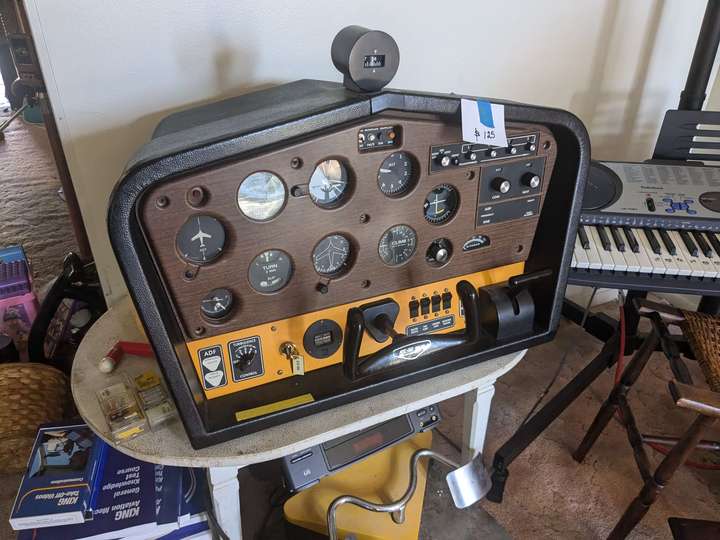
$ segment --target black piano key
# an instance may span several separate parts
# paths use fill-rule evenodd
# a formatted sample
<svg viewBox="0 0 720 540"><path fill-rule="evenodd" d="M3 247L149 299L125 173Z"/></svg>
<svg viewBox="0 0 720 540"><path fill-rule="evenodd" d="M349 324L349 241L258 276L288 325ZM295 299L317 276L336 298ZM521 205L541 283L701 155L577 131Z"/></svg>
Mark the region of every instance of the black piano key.
<svg viewBox="0 0 720 540"><path fill-rule="evenodd" d="M704 255L709 258L712 257L712 249L701 233L698 231L693 231L692 235L695 241Z"/></svg>
<svg viewBox="0 0 720 540"><path fill-rule="evenodd" d="M596 227L602 246L605 251L611 251L611 244L609 238L605 229L602 225L596 225Z"/></svg>
<svg viewBox="0 0 720 540"><path fill-rule="evenodd" d="M716 253L719 258L720 256L720 242L717 238L714 232L708 232L706 233L705 233L710 244L712 246Z"/></svg>
<svg viewBox="0 0 720 540"><path fill-rule="evenodd" d="M654 254L659 255L662 253L661 247L656 237L651 229L645 228L643 231L649 243Z"/></svg>
<svg viewBox="0 0 720 540"><path fill-rule="evenodd" d="M630 248L633 253L639 253L639 244L632 230L628 227L623 227L623 231L630 247Z"/></svg>
<svg viewBox="0 0 720 540"><path fill-rule="evenodd" d="M674 257L677 253L677 249L673 241L670 237L666 230L662 229L659 229L659 234L662 241L669 253Z"/></svg>
<svg viewBox="0 0 720 540"><path fill-rule="evenodd" d="M582 245L583 249L588 250L590 249L590 243L586 232L583 225L580 225L578 229L578 233L581 245Z"/></svg>
<svg viewBox="0 0 720 540"><path fill-rule="evenodd" d="M698 255L698 248L691 237L687 230L680 230L679 233L683 242L688 250L692 256L697 257Z"/></svg>
<svg viewBox="0 0 720 540"><path fill-rule="evenodd" d="M615 226L609 226L610 231L616 247L620 252L624 252L626 247L623 239L620 233L620 230Z"/></svg>

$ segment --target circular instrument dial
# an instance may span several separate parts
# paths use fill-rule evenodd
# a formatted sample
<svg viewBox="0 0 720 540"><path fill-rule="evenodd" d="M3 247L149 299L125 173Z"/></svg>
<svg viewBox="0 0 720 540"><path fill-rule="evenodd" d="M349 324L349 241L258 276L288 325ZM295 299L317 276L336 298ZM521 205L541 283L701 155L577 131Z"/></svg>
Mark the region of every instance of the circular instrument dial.
<svg viewBox="0 0 720 540"><path fill-rule="evenodd" d="M313 263L316 272L321 275L327 277L336 276L346 270L349 262L351 246L349 240L341 234L333 234L325 237L316 245L312 253Z"/></svg>
<svg viewBox="0 0 720 540"><path fill-rule="evenodd" d="M257 221L265 221L273 218L280 212L284 205L287 197L287 193L283 181L275 174L265 171L259 171L251 174L242 181L237 191L237 204L241 211L247 218Z"/></svg>
<svg viewBox="0 0 720 540"><path fill-rule="evenodd" d="M293 272L292 262L288 254L283 251L274 249L265 251L256 256L250 264L249 275L249 281L254 290L261 293L271 293L280 290L289 282Z"/></svg>
<svg viewBox="0 0 720 540"><path fill-rule="evenodd" d="M215 320L221 319L229 314L232 308L233 302L233 296L231 291L225 288L219 288L213 290L204 297L201 302L201 310L204 315L210 319Z"/></svg>
<svg viewBox="0 0 720 540"><path fill-rule="evenodd" d="M381 259L384 263L390 266L398 266L404 263L411 258L415 251L417 242L417 236L414 230L410 227L406 225L395 225L383 233L378 246L378 252Z"/></svg>
<svg viewBox="0 0 720 540"><path fill-rule="evenodd" d="M425 219L429 222L435 224L440 224L448 221L455 213L459 205L459 195L457 191L453 186L444 184L436 187L426 196L423 207Z"/></svg>
<svg viewBox="0 0 720 540"><path fill-rule="evenodd" d="M412 187L413 173L413 167L411 158L407 153L401 152L396 152L391 154L383 161L378 172L378 186L382 193L388 196L393 197L399 196L407 192Z"/></svg>
<svg viewBox="0 0 720 540"><path fill-rule="evenodd" d="M178 252L183 259L194 264L203 264L211 262L221 254L225 243L225 231L223 226L216 218L205 215L196 215L190 217L181 227L176 238L176 247Z"/></svg>
<svg viewBox="0 0 720 540"><path fill-rule="evenodd" d="M338 160L330 159L322 162L316 167L310 179L309 186L309 194L313 202L322 208L332 208L338 205L347 193L348 185L348 175L346 167Z"/></svg>

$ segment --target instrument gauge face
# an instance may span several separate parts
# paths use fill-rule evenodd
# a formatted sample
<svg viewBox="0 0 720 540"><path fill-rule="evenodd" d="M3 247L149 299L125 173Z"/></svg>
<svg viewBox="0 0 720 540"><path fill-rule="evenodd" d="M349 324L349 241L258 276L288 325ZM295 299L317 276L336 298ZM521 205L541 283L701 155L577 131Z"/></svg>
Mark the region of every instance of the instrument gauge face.
<svg viewBox="0 0 720 540"><path fill-rule="evenodd" d="M417 237L416 233L410 226L404 225L395 225L383 233L379 243L378 252L381 259L387 266L398 266L406 262L411 258L415 251L417 242Z"/></svg>
<svg viewBox="0 0 720 540"><path fill-rule="evenodd" d="M459 205L459 194L455 187L445 184L436 187L426 196L423 207L425 220L433 224L439 224L449 221L455 214Z"/></svg>
<svg viewBox="0 0 720 540"><path fill-rule="evenodd" d="M188 262L200 265L211 262L221 255L225 242L225 231L223 226L216 218L206 215L196 215L190 217L181 227L176 238L176 248L181 257Z"/></svg>
<svg viewBox="0 0 720 540"><path fill-rule="evenodd" d="M284 183L277 175L266 171L259 171L251 174L242 181L237 191L237 204L243 214L248 218L255 221L266 221L275 217L282 209L286 201L287 193Z"/></svg>
<svg viewBox="0 0 720 540"><path fill-rule="evenodd" d="M225 288L219 288L211 291L206 295L203 298L201 302L201 310L204 315L210 319L215 320L221 319L229 314L232 308L233 302L233 296L231 291Z"/></svg>
<svg viewBox="0 0 720 540"><path fill-rule="evenodd" d="M293 269L292 262L289 255L281 250L272 249L263 252L254 258L250 265L249 274L249 280L251 285L254 290L260 293L270 293L275 292L283 288L289 281L292 275Z"/></svg>
<svg viewBox="0 0 720 540"><path fill-rule="evenodd" d="M321 208L333 208L338 206L343 200L347 194L349 185L348 182L348 173L346 168L341 161L334 159L328 159L317 165L310 179L309 186L309 194L312 201Z"/></svg>
<svg viewBox="0 0 720 540"><path fill-rule="evenodd" d="M408 192L412 186L413 180L413 165L410 156L404 152L396 152L389 155L382 163L378 172L378 186L382 193L390 197L398 197Z"/></svg>
<svg viewBox="0 0 720 540"><path fill-rule="evenodd" d="M323 238L315 247L312 254L314 269L319 275L327 277L334 277L344 272L348 267L351 251L351 246L349 240L344 236L340 234L332 234Z"/></svg>

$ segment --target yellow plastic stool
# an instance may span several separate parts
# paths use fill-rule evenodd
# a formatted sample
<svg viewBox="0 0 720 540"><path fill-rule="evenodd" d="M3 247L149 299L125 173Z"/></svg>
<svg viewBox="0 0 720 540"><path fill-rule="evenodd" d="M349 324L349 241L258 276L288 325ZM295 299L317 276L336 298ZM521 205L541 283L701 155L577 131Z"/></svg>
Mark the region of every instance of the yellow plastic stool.
<svg viewBox="0 0 720 540"><path fill-rule="evenodd" d="M320 533L328 535L326 518L328 509L333 500L339 496L349 494L380 503L386 503L400 498L407 488L410 480L409 469L411 457L416 450L431 447L433 434L429 431L416 435L408 440L388 448L335 474L322 479L318 484L299 493L288 500L284 506L284 515L289 523ZM344 505L337 512L337 527L340 539L352 533L359 540L418 540L426 481L428 460L423 460L419 463L417 488L406 509L404 522L396 525L390 514L368 511L354 505Z"/></svg>

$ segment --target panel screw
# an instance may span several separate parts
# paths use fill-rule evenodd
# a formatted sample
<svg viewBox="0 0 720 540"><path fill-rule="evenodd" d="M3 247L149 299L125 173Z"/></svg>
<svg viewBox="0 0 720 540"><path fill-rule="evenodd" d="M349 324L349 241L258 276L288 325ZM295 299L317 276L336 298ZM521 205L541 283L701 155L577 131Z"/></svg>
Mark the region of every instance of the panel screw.
<svg viewBox="0 0 720 540"><path fill-rule="evenodd" d="M316 290L320 293L322 294L326 294L328 291L328 287L326 284L322 283L318 283L316 286Z"/></svg>
<svg viewBox="0 0 720 540"><path fill-rule="evenodd" d="M278 369L280 370L277 370L277 375L283 375L284 371L282 369Z"/></svg>
<svg viewBox="0 0 720 540"><path fill-rule="evenodd" d="M475 175L474 171L468 170L466 170L465 173L465 178L469 180L471 180L473 179Z"/></svg>
<svg viewBox="0 0 720 540"><path fill-rule="evenodd" d="M188 192L187 196L187 200L190 205L194 207L200 207L205 203L206 199L206 193L202 186L196 186L191 188Z"/></svg>
<svg viewBox="0 0 720 540"><path fill-rule="evenodd" d="M552 143L548 140L546 140L543 144L543 148L546 150L550 148L551 144Z"/></svg>
<svg viewBox="0 0 720 540"><path fill-rule="evenodd" d="M160 196L156 201L156 206L159 208L164 208L168 206L169 202L169 200L167 196Z"/></svg>
<svg viewBox="0 0 720 540"><path fill-rule="evenodd" d="M291 168L296 169L298 169L302 167L302 159L298 157L294 157L293 159L292 157L290 164Z"/></svg>
<svg viewBox="0 0 720 540"><path fill-rule="evenodd" d="M271 326L270 330L274 332L278 330L277 329L275 326Z"/></svg>
<svg viewBox="0 0 720 540"><path fill-rule="evenodd" d="M201 326L199 326L194 329L194 334L199 336L204 334L205 332L205 327Z"/></svg>
<svg viewBox="0 0 720 540"><path fill-rule="evenodd" d="M371 282L368 280L362 280L361 284L360 284L362 288L367 288L370 286Z"/></svg>
<svg viewBox="0 0 720 540"><path fill-rule="evenodd" d="M360 223L366 223L370 220L370 216L367 214L364 213L360 215Z"/></svg>

